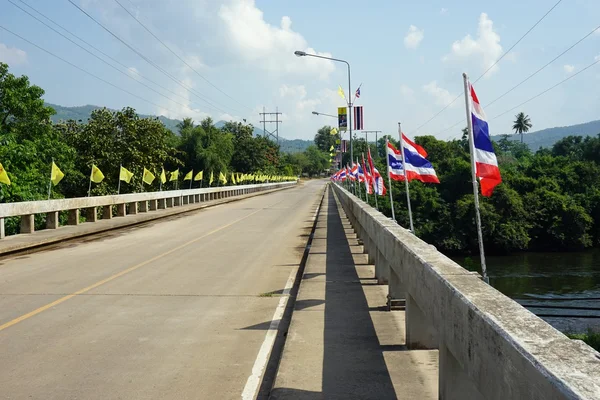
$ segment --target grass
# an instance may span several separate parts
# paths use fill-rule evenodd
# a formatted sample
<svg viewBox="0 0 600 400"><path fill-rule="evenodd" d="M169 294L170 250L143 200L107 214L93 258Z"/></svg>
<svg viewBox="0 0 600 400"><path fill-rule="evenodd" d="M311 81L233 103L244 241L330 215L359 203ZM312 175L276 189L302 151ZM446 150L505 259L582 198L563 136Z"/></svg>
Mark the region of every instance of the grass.
<svg viewBox="0 0 600 400"><path fill-rule="evenodd" d="M600 332L595 332L589 329L587 333L575 334L567 334L568 337L572 339L578 339L583 341L597 351L600 351Z"/></svg>

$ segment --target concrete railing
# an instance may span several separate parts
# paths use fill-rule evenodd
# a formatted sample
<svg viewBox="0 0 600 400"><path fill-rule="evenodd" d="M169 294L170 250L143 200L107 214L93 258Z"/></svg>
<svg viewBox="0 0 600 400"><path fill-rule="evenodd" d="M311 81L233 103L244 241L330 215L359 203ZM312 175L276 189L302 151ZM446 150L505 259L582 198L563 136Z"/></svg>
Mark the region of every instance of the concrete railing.
<svg viewBox="0 0 600 400"><path fill-rule="evenodd" d="M0 239L5 237L4 221L6 217L21 217L20 230L21 234L34 232L34 215L39 214L46 214L46 229L56 229L59 225L59 212L68 211L68 225L79 225L80 210L85 210L86 221L93 222L97 221L98 207L102 207L102 219L109 219L113 217L113 206L116 206L116 216L123 216L183 205L248 194L256 192L292 186L298 183L294 181L273 183L218 187L197 189L165 191L103 196L10 203L0 203Z"/></svg>
<svg viewBox="0 0 600 400"><path fill-rule="evenodd" d="M600 354L580 341L571 340L517 303L483 282L479 275L469 272L403 228L338 185L333 184L337 197L369 256L369 262L375 264L376 276L380 283L388 283L390 296L396 299L405 299L406 346L410 348L439 349L439 399L600 399Z"/></svg>

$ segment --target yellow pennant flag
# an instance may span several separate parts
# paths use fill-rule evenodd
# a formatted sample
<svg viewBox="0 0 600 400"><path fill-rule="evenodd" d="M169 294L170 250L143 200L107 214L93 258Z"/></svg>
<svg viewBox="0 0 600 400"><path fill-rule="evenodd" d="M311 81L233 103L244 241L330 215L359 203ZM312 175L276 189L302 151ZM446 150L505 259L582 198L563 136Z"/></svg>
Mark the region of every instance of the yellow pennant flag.
<svg viewBox="0 0 600 400"><path fill-rule="evenodd" d="M233 184L237 184L236 182L234 173L232 171L231 176L231 181Z"/></svg>
<svg viewBox="0 0 600 400"><path fill-rule="evenodd" d="M329 150L330 152L334 150L334 146L332 144Z"/></svg>
<svg viewBox="0 0 600 400"><path fill-rule="evenodd" d="M101 183L104 178L104 176L100 169L97 166L93 165L92 166L91 174L90 176L90 180L95 183Z"/></svg>
<svg viewBox="0 0 600 400"><path fill-rule="evenodd" d="M224 184L228 183L227 182L226 176L221 172L219 172L219 181Z"/></svg>
<svg viewBox="0 0 600 400"><path fill-rule="evenodd" d="M337 128L332 128L330 131L330 135L336 135L338 132Z"/></svg>
<svg viewBox="0 0 600 400"><path fill-rule="evenodd" d="M121 181L125 181L126 183L130 183L131 179L132 178L134 174L125 168L121 166L120 169L120 174L119 178Z"/></svg>
<svg viewBox="0 0 600 400"><path fill-rule="evenodd" d="M193 174L193 170L189 171L186 175L185 174L184 181L187 180L192 180Z"/></svg>
<svg viewBox="0 0 600 400"><path fill-rule="evenodd" d="M176 170L171 172L170 173L169 181L178 181L179 169Z"/></svg>
<svg viewBox="0 0 600 400"><path fill-rule="evenodd" d="M6 184L6 185L10 185L11 183L6 171L2 165L1 163L0 166L0 182Z"/></svg>
<svg viewBox="0 0 600 400"><path fill-rule="evenodd" d="M155 177L155 175L151 172L145 168L144 167L143 178L143 182L150 185L154 181Z"/></svg>
<svg viewBox="0 0 600 400"><path fill-rule="evenodd" d="M54 186L55 186L63 179L64 175L64 174L54 162L52 162L51 171L51 181Z"/></svg>
<svg viewBox="0 0 600 400"><path fill-rule="evenodd" d="M344 99L344 100L346 99L345 94L341 86L342 85L338 85L338 92L337 90L338 95Z"/></svg>
<svg viewBox="0 0 600 400"><path fill-rule="evenodd" d="M160 178L161 179L161 183L165 184L167 180L166 178L166 174L163 166L162 168Z"/></svg>
<svg viewBox="0 0 600 400"><path fill-rule="evenodd" d="M209 182L209 185L213 185L212 184L214 180L213 172L211 171Z"/></svg>
<svg viewBox="0 0 600 400"><path fill-rule="evenodd" d="M201 181L203 178L203 170L199 172L195 175L194 180L195 181Z"/></svg>

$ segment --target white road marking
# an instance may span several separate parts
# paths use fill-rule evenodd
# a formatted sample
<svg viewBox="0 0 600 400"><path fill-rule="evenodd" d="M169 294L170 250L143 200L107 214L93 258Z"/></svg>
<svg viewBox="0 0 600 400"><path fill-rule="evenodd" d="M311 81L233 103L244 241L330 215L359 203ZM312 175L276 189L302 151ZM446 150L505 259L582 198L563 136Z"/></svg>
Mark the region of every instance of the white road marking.
<svg viewBox="0 0 600 400"><path fill-rule="evenodd" d="M289 293L294 283L299 267L295 267L290 273L281 297L272 318L271 322L252 369L252 372L247 381L241 396L242 400L254 400L260 385L262 377L265 371L266 366L275 341L281 319L284 313L289 297ZM320 208L320 204L315 211L312 219L315 221L318 215Z"/></svg>

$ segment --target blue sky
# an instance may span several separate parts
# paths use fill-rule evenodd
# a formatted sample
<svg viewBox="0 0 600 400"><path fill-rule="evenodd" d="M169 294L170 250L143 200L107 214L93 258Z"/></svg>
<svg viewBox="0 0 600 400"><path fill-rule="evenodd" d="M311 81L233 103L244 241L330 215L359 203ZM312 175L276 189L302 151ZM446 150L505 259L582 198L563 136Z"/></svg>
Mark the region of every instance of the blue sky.
<svg viewBox="0 0 600 400"><path fill-rule="evenodd" d="M0 60L9 64L12 73L28 75L32 82L46 89L45 100L67 106L91 104L117 108L132 106L141 113L165 115L174 118L189 116L198 121L209 115L215 120L244 118L258 126L261 108L283 111L282 137L311 139L321 125L337 122L331 118L311 115L312 110L333 114L345 102L335 93L339 83L347 93L346 66L323 60L294 57L294 49L345 59L351 63L353 91L362 82L362 96L356 103L364 106L365 129L395 133L398 120L409 137L429 133L445 139L459 136L465 116L462 98L425 126L416 129L462 92L462 71L476 79L552 7L556 0L500 1L365 1L217 0L118 0L200 73L222 91L215 89L158 43L113 0L72 0L140 51L179 82L174 81L138 57L65 0L23 0L31 6L127 66L122 75L73 45L5 0L0 0L0 25L139 97L134 97L81 72L0 29ZM530 115L535 130L600 119L600 63L546 94L501 117L495 117L584 68L600 56L600 30L517 89L492 105L486 105L599 25L600 3L596 0L564 0L494 68L474 85L490 121L491 134L509 133L515 113L522 111ZM147 84L176 103L133 81L141 75L160 85ZM11 0L26 9L20 0Z"/></svg>

